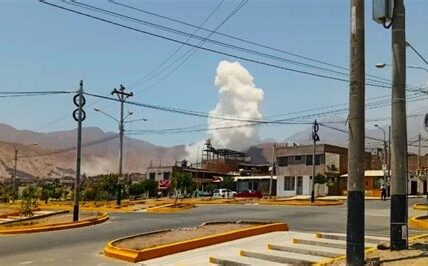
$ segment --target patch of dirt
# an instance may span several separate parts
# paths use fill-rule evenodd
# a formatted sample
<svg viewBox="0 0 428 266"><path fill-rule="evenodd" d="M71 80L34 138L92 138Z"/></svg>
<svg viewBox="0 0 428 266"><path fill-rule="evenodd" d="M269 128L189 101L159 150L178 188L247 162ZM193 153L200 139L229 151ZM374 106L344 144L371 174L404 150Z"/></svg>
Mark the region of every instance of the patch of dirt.
<svg viewBox="0 0 428 266"><path fill-rule="evenodd" d="M381 265L398 265L402 266L413 265L428 265L428 237L415 240L412 244L410 244L408 250L397 251L383 250L379 250L368 255L367 258L373 258L380 257L380 261Z"/></svg>
<svg viewBox="0 0 428 266"><path fill-rule="evenodd" d="M157 233L148 235L140 236L116 242L115 246L122 248L138 250L144 249L167 244L198 238L220 233L224 233L230 231L256 226L256 224L244 224L231 223L227 224L217 224L201 226L202 227L190 228L174 229L173 231L167 232Z"/></svg>
<svg viewBox="0 0 428 266"><path fill-rule="evenodd" d="M11 229L24 228L28 228L45 225L63 223L72 222L73 220L73 215L71 214L58 214L60 215L55 215L37 219L26 221L2 225L1 224L0 229ZM97 214L92 212L83 212L79 214L79 221L82 220L86 219L95 218Z"/></svg>

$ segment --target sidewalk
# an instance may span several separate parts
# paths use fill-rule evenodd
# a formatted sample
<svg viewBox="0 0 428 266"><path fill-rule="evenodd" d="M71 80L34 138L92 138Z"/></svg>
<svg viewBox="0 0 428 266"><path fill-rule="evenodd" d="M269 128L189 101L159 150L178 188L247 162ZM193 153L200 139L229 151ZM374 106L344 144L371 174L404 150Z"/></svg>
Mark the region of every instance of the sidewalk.
<svg viewBox="0 0 428 266"><path fill-rule="evenodd" d="M334 258L343 257L346 252L345 234L323 234L305 233L290 231L283 232L274 232L246 238L179 253L141 262L141 265L210 265L214 264L227 265L275 265L324 263L330 261ZM375 237L366 237L366 247L373 248L377 243L387 241L387 238Z"/></svg>

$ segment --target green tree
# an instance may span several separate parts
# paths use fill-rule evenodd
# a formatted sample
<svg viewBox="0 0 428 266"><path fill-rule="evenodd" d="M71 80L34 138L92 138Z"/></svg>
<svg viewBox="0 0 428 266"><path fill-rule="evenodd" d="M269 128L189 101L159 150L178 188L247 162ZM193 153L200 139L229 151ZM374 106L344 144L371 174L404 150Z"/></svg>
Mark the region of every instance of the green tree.
<svg viewBox="0 0 428 266"><path fill-rule="evenodd" d="M178 200L179 194L184 195L188 194L192 194L196 189L196 184L193 180L191 175L187 173L183 172L178 172L173 174L172 179L172 186L175 192L175 201L174 205L176 205Z"/></svg>
<svg viewBox="0 0 428 266"><path fill-rule="evenodd" d="M20 209L21 213L25 216L33 217L34 215L32 211L32 209L37 207L37 200L39 196L35 187L31 186L25 188L22 193L21 207Z"/></svg>
<svg viewBox="0 0 428 266"><path fill-rule="evenodd" d="M210 193L211 197L210 198L211 200L213 196L213 192L215 188L214 188L213 184L209 183L205 186L205 191L209 193Z"/></svg>
<svg viewBox="0 0 428 266"><path fill-rule="evenodd" d="M142 182L138 182L140 183L135 183L130 185L129 188L129 192L130 196L137 197L141 196L145 191L146 193L146 188L144 183Z"/></svg>
<svg viewBox="0 0 428 266"><path fill-rule="evenodd" d="M320 185L322 184L325 184L327 180L325 175L319 173L315 176L314 180L314 184L320 184L318 185L318 189L317 193L319 196L320 192L319 194Z"/></svg>
<svg viewBox="0 0 428 266"><path fill-rule="evenodd" d="M150 179L149 179L142 181L145 191L149 193L149 197L155 197L157 193L158 186L158 182L154 180Z"/></svg>
<svg viewBox="0 0 428 266"><path fill-rule="evenodd" d="M235 190L235 182L233 177L229 176L227 176L223 177L222 185L223 187L224 188L232 190Z"/></svg>
<svg viewBox="0 0 428 266"><path fill-rule="evenodd" d="M44 201L45 203L46 204L47 204L50 197L50 193L48 189L45 187L43 187L40 195L40 200Z"/></svg>

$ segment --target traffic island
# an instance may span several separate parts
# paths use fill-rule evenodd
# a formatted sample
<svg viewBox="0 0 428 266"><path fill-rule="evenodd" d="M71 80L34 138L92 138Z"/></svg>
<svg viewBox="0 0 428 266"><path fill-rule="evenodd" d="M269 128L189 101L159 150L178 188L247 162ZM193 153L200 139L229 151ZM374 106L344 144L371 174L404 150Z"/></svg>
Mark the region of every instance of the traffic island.
<svg viewBox="0 0 428 266"><path fill-rule="evenodd" d="M332 206L343 205L345 201L337 200L317 200L314 202L309 201L311 200L293 200L281 199L283 200L275 199L268 199L264 200L260 200L259 203L261 205L276 205L297 206Z"/></svg>
<svg viewBox="0 0 428 266"><path fill-rule="evenodd" d="M419 210L428 210L428 204L424 203L425 204L415 204L411 207L414 209Z"/></svg>
<svg viewBox="0 0 428 266"><path fill-rule="evenodd" d="M186 203L178 203L176 204L167 204L155 206L147 208L144 210L145 212L154 213L174 213L191 209L195 207L195 205L194 204Z"/></svg>
<svg viewBox="0 0 428 266"><path fill-rule="evenodd" d="M428 215L425 215L421 216L411 217L409 220L409 225L414 228L421 229L428 229Z"/></svg>
<svg viewBox="0 0 428 266"><path fill-rule="evenodd" d="M109 215L106 213L99 213L87 216L85 215L82 216L87 218L76 222L62 222L65 220L72 220L71 214L67 214L66 216L54 216L46 217L38 219L34 219L26 222L18 222L15 224L10 224L0 227L0 235L13 234L22 234L42 232L70 229L75 228L93 225L105 222L109 219Z"/></svg>
<svg viewBox="0 0 428 266"><path fill-rule="evenodd" d="M109 242L104 249L104 254L109 257L136 263L137 262L151 259L189 250L221 243L251 236L277 231L288 231L288 224L280 223L257 222L251 221L230 221L226 222L208 222L194 228L170 229L157 231L126 237Z"/></svg>

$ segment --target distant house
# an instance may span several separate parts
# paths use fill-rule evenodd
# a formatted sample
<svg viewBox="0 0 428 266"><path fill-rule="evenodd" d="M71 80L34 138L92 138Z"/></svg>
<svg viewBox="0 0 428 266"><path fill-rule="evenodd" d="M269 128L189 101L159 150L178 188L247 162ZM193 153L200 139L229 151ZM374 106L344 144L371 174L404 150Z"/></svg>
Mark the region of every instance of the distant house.
<svg viewBox="0 0 428 266"><path fill-rule="evenodd" d="M277 196L311 195L312 188L312 183L313 145L291 146L286 145L276 147L276 163L277 185ZM340 182L339 175L347 173L347 166L348 150L342 147L324 144L316 144L315 167L315 175L320 174L326 176L326 184L316 184L315 193L322 195L339 195L343 184Z"/></svg>

